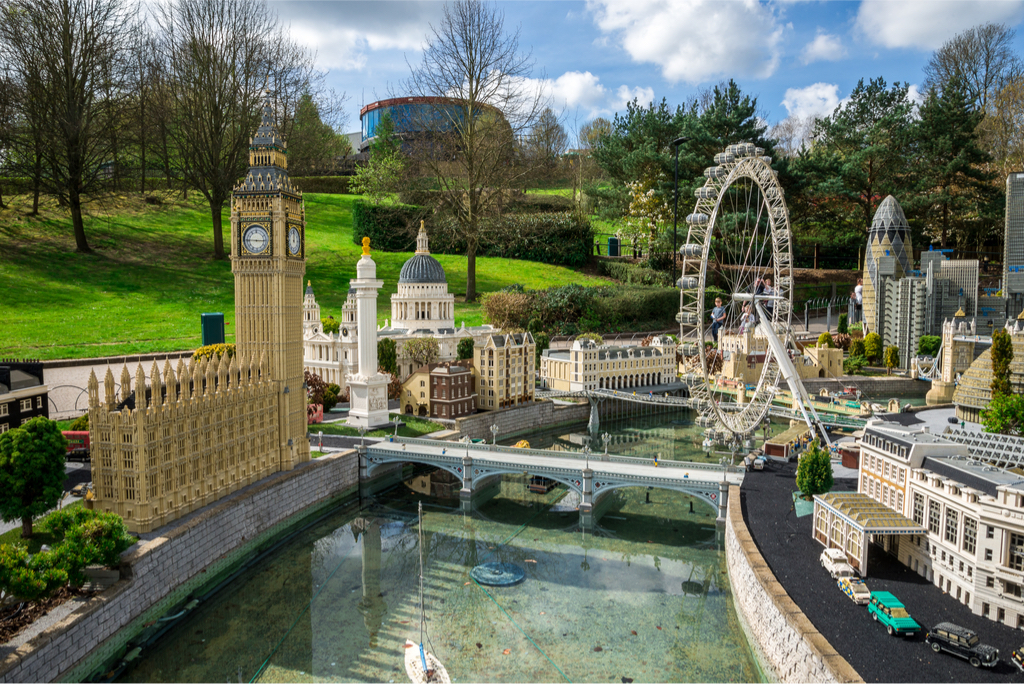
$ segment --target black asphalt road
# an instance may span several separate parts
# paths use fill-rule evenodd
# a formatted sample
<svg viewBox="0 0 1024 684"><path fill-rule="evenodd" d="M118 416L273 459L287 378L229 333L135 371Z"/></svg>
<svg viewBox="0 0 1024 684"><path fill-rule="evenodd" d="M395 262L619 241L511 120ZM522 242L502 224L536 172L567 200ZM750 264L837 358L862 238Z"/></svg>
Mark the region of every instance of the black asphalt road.
<svg viewBox="0 0 1024 684"><path fill-rule="evenodd" d="M778 580L816 628L867 682L991 682L1024 681L1024 675L1008 661L1010 651L1024 644L1024 632L972 614L969 609L906 567L876 546L871 548L866 582L871 591L890 591L902 601L913 618L926 629L935 623L949 621L977 631L982 641L1000 649L1000 661L994 669L974 668L966 661L946 653L934 654L924 642L923 632L911 638L890 637L882 625L873 621L865 607L856 605L841 592L818 560L823 546L812 538L812 515L796 518L791 493L796 490L795 477L796 463L769 464L764 471L751 471L746 475L741 492L744 517L754 541ZM853 491L856 480L837 480L833 491Z"/></svg>

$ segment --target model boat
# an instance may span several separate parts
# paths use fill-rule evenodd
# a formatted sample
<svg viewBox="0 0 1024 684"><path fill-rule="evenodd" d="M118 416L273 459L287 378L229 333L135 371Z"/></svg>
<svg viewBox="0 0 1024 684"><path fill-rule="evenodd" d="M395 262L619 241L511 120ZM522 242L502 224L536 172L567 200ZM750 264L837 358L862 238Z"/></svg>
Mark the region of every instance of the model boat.
<svg viewBox="0 0 1024 684"><path fill-rule="evenodd" d="M418 644L407 639L405 646L405 665L408 677L413 684L424 684L429 683L450 684L450 679L446 670L438 658L424 648L424 640L426 635L424 602L423 595L423 549L422 526L422 502L418 507L418 530L420 571L419 580L420 626L420 639Z"/></svg>

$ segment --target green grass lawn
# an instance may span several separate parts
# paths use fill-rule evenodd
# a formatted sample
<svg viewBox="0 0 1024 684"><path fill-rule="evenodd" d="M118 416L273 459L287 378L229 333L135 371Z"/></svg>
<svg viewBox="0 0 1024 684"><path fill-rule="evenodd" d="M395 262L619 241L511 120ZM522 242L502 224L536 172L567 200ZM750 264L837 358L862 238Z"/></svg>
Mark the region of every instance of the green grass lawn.
<svg viewBox="0 0 1024 684"><path fill-rule="evenodd" d="M53 546L62 540L63 536L59 537L49 530L46 521L48 515L33 521L33 536L26 540L21 537L21 525L0 535L0 545L7 544L14 544L27 547L28 552L32 554L37 553L43 544ZM83 505L80 499L63 508L71 508Z"/></svg>
<svg viewBox="0 0 1024 684"><path fill-rule="evenodd" d="M139 196L121 196L107 202L104 208L92 206L85 225L93 254L75 254L70 218L52 202L45 204L39 217L26 217L28 197L5 198L9 205L0 212L0 356L48 359L77 358L193 349L200 344L200 313L224 312L228 342L233 341L234 295L230 262L212 260L212 230L208 209L191 194L189 202L168 196L162 205L146 205ZM361 249L352 241L352 203L356 195L306 195L307 279L311 280L324 317L331 314L338 318ZM477 257L477 291L484 294L517 282L534 289L569 283L597 286L606 282L560 266L495 258ZM466 259L458 255L435 255L446 270L450 292L456 295L456 325L484 323L481 304L458 303L465 293ZM378 304L378 323L390 317L390 295L396 291L399 270L412 253L374 253L379 278L385 281ZM223 212L225 243L229 242L229 212Z"/></svg>

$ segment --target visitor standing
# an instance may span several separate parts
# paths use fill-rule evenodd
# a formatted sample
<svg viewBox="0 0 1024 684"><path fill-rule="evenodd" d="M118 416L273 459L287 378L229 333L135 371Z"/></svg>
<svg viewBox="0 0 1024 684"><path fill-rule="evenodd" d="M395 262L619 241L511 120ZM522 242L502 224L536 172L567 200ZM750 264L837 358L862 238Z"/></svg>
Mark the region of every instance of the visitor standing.
<svg viewBox="0 0 1024 684"><path fill-rule="evenodd" d="M854 289L855 302L856 322L862 322L863 288L863 280L858 278L856 286Z"/></svg>
<svg viewBox="0 0 1024 684"><path fill-rule="evenodd" d="M712 321L711 329L713 341L716 343L718 342L718 332L724 323L726 312L721 299L716 297L715 302L715 307L713 308L711 313Z"/></svg>

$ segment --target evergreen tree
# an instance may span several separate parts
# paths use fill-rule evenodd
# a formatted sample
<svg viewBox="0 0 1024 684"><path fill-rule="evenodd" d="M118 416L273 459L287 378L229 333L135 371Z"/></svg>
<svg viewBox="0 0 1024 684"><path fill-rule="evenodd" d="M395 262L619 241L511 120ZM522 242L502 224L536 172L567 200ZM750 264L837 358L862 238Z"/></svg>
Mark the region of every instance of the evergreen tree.
<svg viewBox="0 0 1024 684"><path fill-rule="evenodd" d="M377 342L378 350L378 365L390 374L397 377L398 373L397 366L397 346L394 340L390 338L383 338Z"/></svg>
<svg viewBox="0 0 1024 684"><path fill-rule="evenodd" d="M1013 394L1010 379L1010 367L1013 357L1012 338L1005 329L1001 329L992 334L992 349L991 354L992 374L991 389L993 397L1000 395L1009 395Z"/></svg>
<svg viewBox="0 0 1024 684"><path fill-rule="evenodd" d="M56 423L43 417L36 417L19 427L0 434L0 516L5 521L22 520L22 538L31 538L33 518L55 507L63 494L65 477L65 461L67 442Z"/></svg>
<svg viewBox="0 0 1024 684"><path fill-rule="evenodd" d="M796 477L796 484L803 496L807 498L830 491L834 483L831 461L828 451L824 449L815 441L808 450L800 457Z"/></svg>
<svg viewBox="0 0 1024 684"><path fill-rule="evenodd" d="M466 338L461 340L460 340L457 346L457 359L460 360L472 359L474 355L475 341L471 338Z"/></svg>
<svg viewBox="0 0 1024 684"><path fill-rule="evenodd" d="M809 197L821 211L843 217L866 231L880 202L889 194L901 196L910 183L906 173L906 157L911 143L910 132L914 105L908 97L909 84L896 83L890 88L881 76L866 83L861 79L847 100L830 115L815 122L812 149L801 153L796 164Z"/></svg>
<svg viewBox="0 0 1024 684"><path fill-rule="evenodd" d="M992 211L997 210L996 201L1001 193L993 183L995 174L984 169L992 157L979 146L976 131L985 114L975 108L972 99L960 80L953 78L940 89L930 89L920 110L920 118L914 126L913 135L916 141L916 160L917 196L907 204L910 209L921 208L932 234L938 234L941 246L945 248L951 234L960 235L962 244L971 235L973 244L981 244L988 230L996 225Z"/></svg>
<svg viewBox="0 0 1024 684"><path fill-rule="evenodd" d="M891 375L892 369L898 367L900 362L898 346L892 345L885 348L884 357L884 365L887 370L887 374Z"/></svg>

